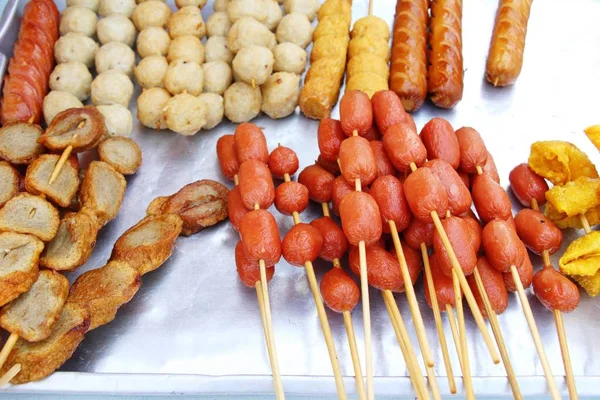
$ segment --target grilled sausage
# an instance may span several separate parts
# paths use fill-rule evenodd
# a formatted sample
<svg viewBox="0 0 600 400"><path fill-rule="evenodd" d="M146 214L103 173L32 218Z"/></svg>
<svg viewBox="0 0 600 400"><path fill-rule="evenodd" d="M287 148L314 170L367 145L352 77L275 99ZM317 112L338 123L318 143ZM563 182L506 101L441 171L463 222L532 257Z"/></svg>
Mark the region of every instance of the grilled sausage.
<svg viewBox="0 0 600 400"><path fill-rule="evenodd" d="M471 230L465 221L459 217L452 216L442 220L442 224L462 270L466 276L472 274L477 262L477 255L470 236ZM438 257L439 267L444 274L451 277L452 275L453 266L448 253L437 230L433 231L433 248Z"/></svg>
<svg viewBox="0 0 600 400"><path fill-rule="evenodd" d="M480 218L486 222L496 219L506 220L512 217L512 205L506 191L486 173L476 177L473 183L471 192L474 205Z"/></svg>
<svg viewBox="0 0 600 400"><path fill-rule="evenodd" d="M435 228L433 222L425 222L413 217L408 227L404 230L403 235L406 242L408 246L416 250L420 250L421 243L425 243L427 248L431 248L433 245L433 232Z"/></svg>
<svg viewBox="0 0 600 400"><path fill-rule="evenodd" d="M323 238L319 230L313 226L303 223L299 223L292 227L288 233L284 237L282 244L282 253L286 261L292 265L302 267L308 261L312 262L318 257L321 252L323 245Z"/></svg>
<svg viewBox="0 0 600 400"><path fill-rule="evenodd" d="M515 221L516 231L518 235L525 244L527 248L536 254L541 255L544 250L548 250L549 254L554 254L560 247L562 243L563 235L562 231L547 217L539 211L528 209L523 209L516 214Z"/></svg>
<svg viewBox="0 0 600 400"><path fill-rule="evenodd" d="M316 164L320 166L328 172L335 176L336 177L341 175L341 171L337 162L337 160L335 161L331 161L325 160L320 153L316 161Z"/></svg>
<svg viewBox="0 0 600 400"><path fill-rule="evenodd" d="M339 151L341 143L346 137L341 127L340 121L326 117L320 120L318 131L318 143L321 156L326 160L336 162L339 156Z"/></svg>
<svg viewBox="0 0 600 400"><path fill-rule="evenodd" d="M239 169L240 163L236 152L234 135L223 135L217 142L217 155L221 170L227 179L233 180Z"/></svg>
<svg viewBox="0 0 600 400"><path fill-rule="evenodd" d="M458 139L451 124L446 120L442 118L433 118L423 127L420 133L420 138L427 151L427 158L430 160L437 159L441 159L447 162L455 169L459 168L460 160L460 149Z"/></svg>
<svg viewBox="0 0 600 400"><path fill-rule="evenodd" d="M354 136L348 138L342 142L339 156L341 171L348 182L353 183L357 180L360 180L362 185L370 185L375 179L377 175L377 165L374 154L367 139L359 136Z"/></svg>
<svg viewBox="0 0 600 400"><path fill-rule="evenodd" d="M546 203L545 193L550 189L545 179L538 175L531 169L527 163L522 163L515 167L509 174L509 180L511 188L513 192L521 204L526 207L531 207L531 199L535 198L540 206Z"/></svg>
<svg viewBox="0 0 600 400"><path fill-rule="evenodd" d="M429 259L431 274L437 300L441 311L446 311L445 305L449 303L452 307L456 306L454 287L452 278L445 275L440 268L438 258L436 253L432 253ZM425 298L428 305L432 307L429 285L428 280L424 278L424 286Z"/></svg>
<svg viewBox="0 0 600 400"><path fill-rule="evenodd" d="M319 257L327 261L332 261L341 258L345 253L348 247L348 242L341 227L329 217L320 217L309 224L319 230L323 239L323 245Z"/></svg>
<svg viewBox="0 0 600 400"><path fill-rule="evenodd" d="M248 287L255 287L256 282L260 281L260 270L258 262L252 262L246 257L241 239L236 245L235 250L235 256L236 268L241 281ZM275 270L275 266L267 266L266 270L267 283L273 278Z"/></svg>
<svg viewBox="0 0 600 400"><path fill-rule="evenodd" d="M432 170L432 171L443 186L446 192L448 200L448 208L452 215L461 215L469 210L472 204L472 198L468 189L458 174L449 163L441 159L435 159L427 162L424 166Z"/></svg>
<svg viewBox="0 0 600 400"><path fill-rule="evenodd" d="M390 160L394 166L399 172L404 173L411 171L411 163L413 163L418 167L424 163L427 157L427 151L425 147L414 130L408 124L397 124L388 128L383 139L383 145Z"/></svg>
<svg viewBox="0 0 600 400"><path fill-rule="evenodd" d="M321 294L326 305L332 310L340 313L353 310L356 306L360 298L360 289L354 280L345 272L340 268L334 268L323 275L320 285Z"/></svg>
<svg viewBox="0 0 600 400"><path fill-rule="evenodd" d="M239 229L239 224L241 220L250 210L244 206L242 199L239 186L237 186L228 192L227 198L228 216L231 223L235 230L238 231Z"/></svg>
<svg viewBox="0 0 600 400"><path fill-rule="evenodd" d="M373 112L371 102L369 96L364 92L356 90L352 90L346 92L342 97L340 101L340 119L342 131L348 136L352 136L355 132L362 136L367 133L367 132L373 123Z"/></svg>
<svg viewBox="0 0 600 400"><path fill-rule="evenodd" d="M523 262L516 266L517 272L522 285L525 290L532 284L534 274L533 270L533 266L530 259L528 253L524 247L519 251L523 251ZM510 271L503 273L503 277L505 284L507 290L511 292L517 291L517 287Z"/></svg>
<svg viewBox="0 0 600 400"><path fill-rule="evenodd" d="M281 213L285 215L291 215L295 212L302 213L307 208L309 200L309 191L305 186L297 182L291 181L289 182L285 182L278 186L275 192L275 208Z"/></svg>
<svg viewBox="0 0 600 400"><path fill-rule="evenodd" d="M363 192L349 192L342 200L340 204L340 215L342 222L342 228L349 242L357 247L362 240L368 245L378 241L382 234L382 223L378 205L371 195Z"/></svg>
<svg viewBox="0 0 600 400"><path fill-rule="evenodd" d="M369 192L378 204L381 215L384 233L390 233L389 221L394 221L397 231L401 232L408 227L412 219L412 215L404 194L402 183L396 178L390 175L377 178L371 186Z"/></svg>
<svg viewBox="0 0 600 400"><path fill-rule="evenodd" d="M526 249L523 243L518 237L515 231L507 221L496 219L486 224L482 233L482 243L487 258L492 266L500 272L509 272L511 266L519 267L524 263L524 259L527 255Z"/></svg>
<svg viewBox="0 0 600 400"><path fill-rule="evenodd" d="M414 125L414 121L406 111L398 95L393 90L383 90L374 94L371 99L373 110L374 119L379 131L384 135L389 127L398 124L406 124L411 125L416 132L416 126Z"/></svg>
<svg viewBox="0 0 600 400"><path fill-rule="evenodd" d="M396 171L394 167L386 153L382 142L377 140L369 141L376 162L377 172L377 178L389 175L396 176Z"/></svg>
<svg viewBox="0 0 600 400"><path fill-rule="evenodd" d="M462 127L455 132L458 139L460 154L460 164L459 168L464 172L471 174L477 173L477 166L482 167L486 164L488 151L479 133L475 129L468 127Z"/></svg>
<svg viewBox="0 0 600 400"><path fill-rule="evenodd" d="M443 217L448 209L448 199L444 187L431 170L427 168L419 168L408 176L404 183L405 194L410 208L415 218L417 218L425 222L431 222L432 218L431 214L436 211L439 216Z"/></svg>
<svg viewBox="0 0 600 400"><path fill-rule="evenodd" d="M493 268L485 257L482 256L477 259L477 269L481 277L482 283L484 287L492 309L493 309L496 314L502 314L508 305L508 293L504 281L502 273ZM483 316L488 317L483 301L482 296L479 290L474 275L466 277L478 306Z"/></svg>
<svg viewBox="0 0 600 400"><path fill-rule="evenodd" d="M267 209L273 204L275 197L275 189L270 171L264 163L255 159L250 159L240 164L239 175L239 183L240 193L244 206L249 209L253 209L257 205L263 209Z"/></svg>
<svg viewBox="0 0 600 400"><path fill-rule="evenodd" d="M335 214L339 216L339 207L342 200L347 193L354 191L355 187L349 183L343 176L339 176L334 180L332 187L332 200L333 210Z"/></svg>
<svg viewBox="0 0 600 400"><path fill-rule="evenodd" d="M234 133L236 152L240 163L251 159L260 161L265 164L269 161L269 154L266 139L261 129L253 123L246 123L239 124Z"/></svg>
<svg viewBox="0 0 600 400"><path fill-rule="evenodd" d="M551 267L546 266L535 274L533 278L533 288L534 292L542 304L550 310L558 310L562 312L570 312L574 310L579 303L580 298L579 291L576 285L558 271Z"/></svg>
<svg viewBox="0 0 600 400"><path fill-rule="evenodd" d="M330 173L318 165L309 165L298 175L298 182L306 186L309 191L310 199L318 203L329 203L332 199L332 193L333 183L336 178Z"/></svg>
<svg viewBox="0 0 600 400"><path fill-rule="evenodd" d="M299 161L297 155L292 149L283 146L279 146L271 152L269 157L268 166L273 176L279 179L284 179L284 174L294 175L299 167Z"/></svg>
<svg viewBox="0 0 600 400"><path fill-rule="evenodd" d="M281 256L281 244L279 232L276 221L272 215L267 211L258 209L248 212L240 222L240 227L239 231L245 254L249 261L256 263L263 259L266 265L275 265L279 260Z"/></svg>

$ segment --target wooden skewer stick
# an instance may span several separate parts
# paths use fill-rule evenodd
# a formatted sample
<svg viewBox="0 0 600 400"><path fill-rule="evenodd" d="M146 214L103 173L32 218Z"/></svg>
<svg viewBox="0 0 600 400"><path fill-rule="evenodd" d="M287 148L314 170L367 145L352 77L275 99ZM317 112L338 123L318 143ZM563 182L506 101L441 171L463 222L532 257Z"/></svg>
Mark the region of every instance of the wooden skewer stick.
<svg viewBox="0 0 600 400"><path fill-rule="evenodd" d="M472 383L472 379L468 354L468 349L466 337L466 327L465 323L461 289L458 280L457 275L453 269L452 274L458 323L458 329L461 353L463 374L463 382L465 386L467 400L471 400L475 399Z"/></svg>
<svg viewBox="0 0 600 400"><path fill-rule="evenodd" d="M64 151L55 166L54 170L53 170L48 183L52 184L54 181L59 175L62 169L70 156L73 149L73 146L68 146Z"/></svg>
<svg viewBox="0 0 600 400"><path fill-rule="evenodd" d="M456 385L449 353L441 315L433 281L426 244L422 242L420 245L423 261L425 273L425 279L427 280L430 297L438 336L440 341L440 345L447 374L449 389L452 394L457 393Z"/></svg>
<svg viewBox="0 0 600 400"><path fill-rule="evenodd" d="M0 376L0 389L2 388L12 380L21 370L21 364L16 364L8 370L1 378Z"/></svg>
<svg viewBox="0 0 600 400"><path fill-rule="evenodd" d="M6 361L10 353L14 347L16 343L19 338L19 334L11 333L8 339L0 352L0 368L2 368Z"/></svg>
<svg viewBox="0 0 600 400"><path fill-rule="evenodd" d="M450 304L446 304L446 310L451 331L455 345L460 366L461 366L461 371L463 371L463 366L462 351L460 345L460 337L458 329L458 325L455 317L454 310Z"/></svg>
<svg viewBox="0 0 600 400"><path fill-rule="evenodd" d="M374 0L369 0L368 16L369 15L370 17L373 13Z"/></svg>

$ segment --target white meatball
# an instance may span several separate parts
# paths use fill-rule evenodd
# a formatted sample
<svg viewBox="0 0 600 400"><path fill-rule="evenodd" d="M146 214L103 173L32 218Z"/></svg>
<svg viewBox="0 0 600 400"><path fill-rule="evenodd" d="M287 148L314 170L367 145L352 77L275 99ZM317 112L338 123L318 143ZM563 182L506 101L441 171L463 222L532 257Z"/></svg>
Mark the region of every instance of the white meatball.
<svg viewBox="0 0 600 400"><path fill-rule="evenodd" d="M293 113L298 103L298 99L300 90L299 87L300 77L296 74L285 72L277 72L269 77L266 83L261 87L262 95L262 103L261 110L273 119L283 118Z"/></svg>
<svg viewBox="0 0 600 400"><path fill-rule="evenodd" d="M236 21L232 26L229 33L228 38L229 49L235 53L236 53L242 48L253 45L264 46L270 49L273 49L277 43L275 36L267 27L250 17L243 17Z"/></svg>
<svg viewBox="0 0 600 400"><path fill-rule="evenodd" d="M273 53L267 48L263 46L251 46L242 49L238 52L233 61L233 69L239 78L243 81L252 85L262 85L272 73L274 60Z"/></svg>
<svg viewBox="0 0 600 400"><path fill-rule="evenodd" d="M122 14L129 18L132 14L134 9L136 8L136 4L135 0L100 0L98 14L103 17L106 17L115 14Z"/></svg>
<svg viewBox="0 0 600 400"><path fill-rule="evenodd" d="M273 70L276 72L289 72L301 75L303 72L306 66L308 56L306 51L299 46L293 43L285 42L287 43L281 43L276 46L273 52L274 60Z"/></svg>
<svg viewBox="0 0 600 400"><path fill-rule="evenodd" d="M72 94L81 101L83 101L89 97L91 88L92 76L85 64L78 62L69 62L57 65L51 74L49 84L51 90L64 91Z"/></svg>
<svg viewBox="0 0 600 400"><path fill-rule="evenodd" d="M55 116L61 112L71 108L78 108L83 107L83 103L76 97L70 93L61 91L56 91L52 90L46 95L43 101L43 109L44 119L47 125L51 123Z"/></svg>
<svg viewBox="0 0 600 400"><path fill-rule="evenodd" d="M152 129L161 129L166 127L166 123L164 121L164 114L165 108L171 96L164 88L151 88L150 89L144 90L137 99L137 117L141 124Z"/></svg>
<svg viewBox="0 0 600 400"><path fill-rule="evenodd" d="M136 48L138 53L142 58L154 55L166 56L168 52L171 41L169 34L161 27L148 27L140 32L137 38Z"/></svg>
<svg viewBox="0 0 600 400"><path fill-rule="evenodd" d="M264 23L267 28L272 31L276 29L282 18L282 11L280 6L276 0L262 0L266 2L267 14L267 18Z"/></svg>
<svg viewBox="0 0 600 400"><path fill-rule="evenodd" d="M227 62L221 60L206 63L202 65L204 76L204 82L203 91L220 94L222 95L232 82L232 72L231 68Z"/></svg>
<svg viewBox="0 0 600 400"><path fill-rule="evenodd" d="M136 0L136 2L138 5L147 1L151 1L149 0ZM157 1L163 1L161 2L166 3L166 0L159 0Z"/></svg>
<svg viewBox="0 0 600 400"><path fill-rule="evenodd" d="M219 61L219 60L227 62L228 64L232 62L233 58L233 52L229 49L228 45L228 41L226 37L218 36L213 36L208 39L206 43L205 51L206 57L206 62Z"/></svg>
<svg viewBox="0 0 600 400"><path fill-rule="evenodd" d="M193 61L200 65L204 62L205 56L205 50L199 38L189 35L187 36L181 36L171 41L171 42L167 56L167 61L172 62L176 60Z"/></svg>
<svg viewBox="0 0 600 400"><path fill-rule="evenodd" d="M227 36L232 25L226 12L214 12L209 18L206 23L207 33L208 37L217 36Z"/></svg>
<svg viewBox="0 0 600 400"><path fill-rule="evenodd" d="M67 0L66 5L68 6L66 7L77 6L82 6L88 8L94 12L95 14L98 10L99 6L99 0Z"/></svg>
<svg viewBox="0 0 600 400"><path fill-rule="evenodd" d="M168 21L167 26L170 35L172 39L181 36L192 35L201 39L206 36L206 26L203 21L201 12L199 8L194 6L186 6L171 15Z"/></svg>
<svg viewBox="0 0 600 400"><path fill-rule="evenodd" d="M188 136L196 134L206 123L207 119L207 108L204 101L195 96L186 93L182 93L173 97L167 102L165 116L167 127L171 130L180 134Z"/></svg>
<svg viewBox="0 0 600 400"><path fill-rule="evenodd" d="M258 87L253 88L249 85L243 82L236 82L227 89L224 94L224 112L226 117L231 121L235 123L247 122L255 118L260 112L261 104L262 100L260 88Z"/></svg>
<svg viewBox="0 0 600 400"><path fill-rule="evenodd" d="M132 132L132 114L129 109L119 104L114 104L112 105L101 105L96 107L100 113L104 116L106 128L111 136L117 136L130 137Z"/></svg>
<svg viewBox="0 0 600 400"><path fill-rule="evenodd" d="M282 19L276 30L276 38L279 43L288 42L294 43L305 49L312 40L313 30L312 24L304 14L293 13L285 16Z"/></svg>
<svg viewBox="0 0 600 400"><path fill-rule="evenodd" d="M191 95L196 96L202 93L204 76L202 68L199 64L193 61L181 60L174 60L168 67L165 77L165 87L171 94L175 95L186 91Z"/></svg>
<svg viewBox="0 0 600 400"><path fill-rule="evenodd" d="M250 17L263 24L267 19L267 6L265 0L230 0L227 10L230 20L235 23L238 20L243 17Z"/></svg>
<svg viewBox="0 0 600 400"><path fill-rule="evenodd" d="M121 42L131 47L132 47L135 41L136 29L134 25L129 18L121 14L113 14L100 20L97 25L97 36L101 44L105 44L111 42Z"/></svg>
<svg viewBox="0 0 600 400"><path fill-rule="evenodd" d="M154 55L142 59L138 65L134 69L134 73L137 81L140 86L145 89L156 87L164 87L165 76L169 65L166 58L158 55Z"/></svg>
<svg viewBox="0 0 600 400"><path fill-rule="evenodd" d="M197 7L202 8L206 5L207 1L208 0L175 0L175 1L177 8L182 8L188 6L193 6Z"/></svg>
<svg viewBox="0 0 600 400"><path fill-rule="evenodd" d="M80 6L70 6L62 14L60 21L60 34L63 36L70 32L79 32L89 37L93 37L96 33L97 17L96 13L86 7Z"/></svg>
<svg viewBox="0 0 600 400"><path fill-rule="evenodd" d="M284 9L286 14L296 13L300 13L306 15L311 22L315 19L317 13L320 7L319 0L284 0Z"/></svg>
<svg viewBox="0 0 600 400"><path fill-rule="evenodd" d="M209 130L213 128L217 125L222 122L223 117L224 113L224 104L223 98L221 95L214 93L204 93L197 97L205 103L207 113L206 114L206 122L201 128L205 130Z"/></svg>
<svg viewBox="0 0 600 400"><path fill-rule="evenodd" d="M227 12L230 0L215 0L213 6L215 12L219 12L222 11Z"/></svg>
<svg viewBox="0 0 600 400"><path fill-rule="evenodd" d="M138 5L134 10L132 16L132 20L139 32L146 28L151 26L162 27L166 25L171 14L170 8L163 2L156 0L149 0Z"/></svg>
<svg viewBox="0 0 600 400"><path fill-rule="evenodd" d="M109 70L98 75L92 82L91 93L92 101L94 105L102 105L121 104L127 108L133 94L133 84L127 75L119 71L113 70Z"/></svg>
<svg viewBox="0 0 600 400"><path fill-rule="evenodd" d="M57 63L76 62L81 62L89 68L94 66L95 56L99 48L98 43L91 38L79 32L72 32L60 37L56 42L54 48L54 52Z"/></svg>
<svg viewBox="0 0 600 400"><path fill-rule="evenodd" d="M96 56L96 70L98 74L110 70L115 70L120 71L130 76L132 75L135 64L135 53L130 47L123 43L119 42L110 42L110 43L103 45L99 50Z"/></svg>

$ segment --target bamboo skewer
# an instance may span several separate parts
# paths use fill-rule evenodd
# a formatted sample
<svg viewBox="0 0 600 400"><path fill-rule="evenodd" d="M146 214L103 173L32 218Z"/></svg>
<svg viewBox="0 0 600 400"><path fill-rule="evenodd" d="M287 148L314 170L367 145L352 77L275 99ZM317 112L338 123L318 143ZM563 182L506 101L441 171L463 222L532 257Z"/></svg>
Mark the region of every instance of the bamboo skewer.
<svg viewBox="0 0 600 400"><path fill-rule="evenodd" d="M21 370L21 364L15 364L1 377L0 378L0 389L2 388L12 380Z"/></svg>
<svg viewBox="0 0 600 400"><path fill-rule="evenodd" d="M52 184L59 175L62 169L72 152L74 146L68 145L63 152L60 157L51 174L48 184ZM76 129L81 129L85 124L85 119L77 125ZM77 134L73 134L73 139L77 138Z"/></svg>
<svg viewBox="0 0 600 400"><path fill-rule="evenodd" d="M465 386L466 394L467 399L471 400L475 399L472 383L472 379L468 354L468 349L466 337L466 327L464 317L464 313L461 290L456 273L453 269L452 275L454 290L458 324L458 331L460 346L462 363L463 377L463 382Z"/></svg>
<svg viewBox="0 0 600 400"><path fill-rule="evenodd" d="M0 352L0 368L2 368L6 361L10 353L14 347L19 338L19 334L11 333L8 339Z"/></svg>

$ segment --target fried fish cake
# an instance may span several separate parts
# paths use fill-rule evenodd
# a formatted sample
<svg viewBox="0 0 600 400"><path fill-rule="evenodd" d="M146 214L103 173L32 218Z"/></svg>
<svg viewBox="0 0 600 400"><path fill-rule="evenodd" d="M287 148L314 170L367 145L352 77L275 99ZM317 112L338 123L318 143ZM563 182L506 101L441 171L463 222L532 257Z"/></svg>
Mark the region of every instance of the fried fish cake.
<svg viewBox="0 0 600 400"><path fill-rule="evenodd" d="M3 207L6 202L16 195L19 191L20 180L20 176L17 170L12 167L9 163L0 160L0 207Z"/></svg>
<svg viewBox="0 0 600 400"><path fill-rule="evenodd" d="M47 201L40 197L25 193L19 193L8 201L0 211L0 231L4 232L9 231L19 233L31 234L46 242L52 240L57 233L59 222L59 214L56 208Z"/></svg>
<svg viewBox="0 0 600 400"><path fill-rule="evenodd" d="M97 235L99 227L91 217L83 213L67 213L63 218L60 223L57 234L54 239L47 244L40 259L40 265L57 271L72 271L86 262L95 247Z"/></svg>
<svg viewBox="0 0 600 400"><path fill-rule="evenodd" d="M97 146L102 139L109 136L109 134L106 128L103 115L94 106L87 106L82 108L74 108L68 109L58 114L52 121L50 125L42 136L38 139L38 143L42 144L49 149L53 151L61 151L71 145L75 153L86 151Z"/></svg>
<svg viewBox="0 0 600 400"><path fill-rule="evenodd" d="M45 246L40 240L33 236L29 235L9 232L0 233L0 306L6 304L25 292L31 287L38 277L39 272L38 267L39 256Z"/></svg>
<svg viewBox="0 0 600 400"><path fill-rule="evenodd" d="M108 222L116 217L121 206L125 192L126 186L126 181L123 175L118 172L111 166L107 163L100 161L93 161L89 166L85 173L80 192L80 203L82 207L82 211L97 218L100 226L104 225Z"/></svg>
<svg viewBox="0 0 600 400"><path fill-rule="evenodd" d="M142 275L154 270L164 263L171 255L173 251L176 239L181 232L183 224L182 220L178 215L172 214L161 214L163 215L148 216L143 219L137 224L125 232L116 242L113 249L110 260L125 262L132 266Z"/></svg>
<svg viewBox="0 0 600 400"><path fill-rule="evenodd" d="M169 200L170 196L160 196L156 198L148 205L148 207L146 211L147 215L158 215L163 214L162 209L167 200Z"/></svg>
<svg viewBox="0 0 600 400"><path fill-rule="evenodd" d="M25 178L25 187L28 192L35 195L44 194L51 201L61 207L68 207L78 191L80 183L78 171L72 163L68 162L64 165L60 173L53 183L49 184L50 177L60 157L59 155L47 154L39 157L29 165Z"/></svg>
<svg viewBox="0 0 600 400"><path fill-rule="evenodd" d="M125 262L113 261L100 268L89 271L83 274L74 282L69 295L69 302L74 303L88 310L90 314L90 331L113 320L119 308L131 300L137 292L141 284L141 277L138 271Z"/></svg>
<svg viewBox="0 0 600 400"><path fill-rule="evenodd" d="M41 342L30 343L23 339L19 339L0 372L1 376L16 364L21 364L21 372L12 379L10 383L21 384L41 380L51 374L68 360L83 339L90 323L89 312L80 306L67 301L49 337Z"/></svg>
<svg viewBox="0 0 600 400"><path fill-rule="evenodd" d="M18 335L29 342L38 342L49 337L55 324L61 313L69 292L69 282L62 274L48 270L42 270L35 282L27 292L23 294L0 310L0 326L10 332Z"/></svg>
<svg viewBox="0 0 600 400"><path fill-rule="evenodd" d="M98 153L101 160L111 165L115 170L124 175L128 175L135 174L141 165L142 163L142 153L140 147L132 139L120 136L114 136L102 142L98 147Z"/></svg>
<svg viewBox="0 0 600 400"><path fill-rule="evenodd" d="M0 158L16 165L28 164L34 160L44 152L44 147L37 142L43 132L39 125L18 122L6 125L0 129Z"/></svg>

